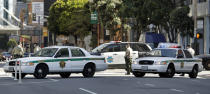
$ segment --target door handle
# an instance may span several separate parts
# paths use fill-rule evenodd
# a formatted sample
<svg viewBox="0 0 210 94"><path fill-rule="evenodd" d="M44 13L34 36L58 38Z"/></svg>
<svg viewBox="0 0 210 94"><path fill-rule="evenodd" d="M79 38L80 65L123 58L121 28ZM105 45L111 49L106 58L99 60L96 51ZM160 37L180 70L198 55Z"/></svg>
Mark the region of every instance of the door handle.
<svg viewBox="0 0 210 94"><path fill-rule="evenodd" d="M132 53L135 54L137 53Z"/></svg>
<svg viewBox="0 0 210 94"><path fill-rule="evenodd" d="M117 54L112 54L115 55L119 55Z"/></svg>

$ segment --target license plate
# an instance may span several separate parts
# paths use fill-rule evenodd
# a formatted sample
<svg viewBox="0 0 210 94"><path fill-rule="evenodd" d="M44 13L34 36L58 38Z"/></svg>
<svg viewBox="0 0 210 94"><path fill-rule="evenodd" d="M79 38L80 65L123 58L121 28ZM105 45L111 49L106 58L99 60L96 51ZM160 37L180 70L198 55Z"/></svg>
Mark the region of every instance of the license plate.
<svg viewBox="0 0 210 94"><path fill-rule="evenodd" d="M148 66L142 66L141 69L145 71L146 70L148 70Z"/></svg>

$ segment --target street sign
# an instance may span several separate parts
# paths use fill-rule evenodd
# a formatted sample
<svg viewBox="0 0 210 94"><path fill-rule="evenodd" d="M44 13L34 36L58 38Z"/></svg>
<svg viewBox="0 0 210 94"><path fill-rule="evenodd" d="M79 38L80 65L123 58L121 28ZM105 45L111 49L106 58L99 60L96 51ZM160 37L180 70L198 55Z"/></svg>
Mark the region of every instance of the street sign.
<svg viewBox="0 0 210 94"><path fill-rule="evenodd" d="M91 24L97 24L98 22L98 16L96 11L92 13L91 14Z"/></svg>

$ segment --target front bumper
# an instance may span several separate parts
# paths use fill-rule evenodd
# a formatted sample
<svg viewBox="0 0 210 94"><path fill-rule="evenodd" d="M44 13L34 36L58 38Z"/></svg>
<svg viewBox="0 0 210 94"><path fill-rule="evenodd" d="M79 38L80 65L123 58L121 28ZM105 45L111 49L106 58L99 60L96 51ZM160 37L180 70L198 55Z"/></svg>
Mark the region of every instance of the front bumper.
<svg viewBox="0 0 210 94"><path fill-rule="evenodd" d="M167 68L167 65L145 65L133 64L131 65L132 71L144 72L149 73L161 73L166 72Z"/></svg>
<svg viewBox="0 0 210 94"><path fill-rule="evenodd" d="M23 73L34 73L35 68L32 66L21 66L21 71ZM10 73L14 73L15 71L15 66L4 66L4 71ZM20 69L18 65L17 67L17 71L19 71Z"/></svg>

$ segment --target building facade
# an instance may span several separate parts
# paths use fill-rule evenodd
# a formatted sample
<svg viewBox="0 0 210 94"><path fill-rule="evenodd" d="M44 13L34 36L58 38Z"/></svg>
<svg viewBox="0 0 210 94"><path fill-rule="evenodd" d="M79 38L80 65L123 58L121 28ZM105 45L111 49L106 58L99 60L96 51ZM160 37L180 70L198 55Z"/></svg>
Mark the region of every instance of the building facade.
<svg viewBox="0 0 210 94"><path fill-rule="evenodd" d="M196 33L200 33L201 34L201 38L199 38L197 39L198 47L196 50L197 50L198 54L209 54L210 52L210 0L198 0L197 5L197 28ZM192 0L190 0L190 14L188 15L192 16L194 15L193 13L193 9Z"/></svg>

